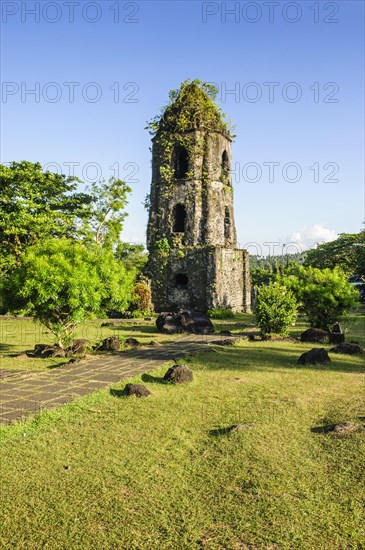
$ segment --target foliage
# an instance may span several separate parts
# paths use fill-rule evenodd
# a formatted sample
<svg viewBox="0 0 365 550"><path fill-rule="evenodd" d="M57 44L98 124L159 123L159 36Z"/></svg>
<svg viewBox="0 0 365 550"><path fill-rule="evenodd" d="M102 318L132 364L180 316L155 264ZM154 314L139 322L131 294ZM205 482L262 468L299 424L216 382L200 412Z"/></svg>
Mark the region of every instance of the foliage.
<svg viewBox="0 0 365 550"><path fill-rule="evenodd" d="M86 247L81 243L72 242L66 239L50 239L27 248L22 256L20 265L3 280L2 292L7 309L15 313L25 310L50 330L56 336L58 344L64 347L69 342L77 325L83 321L96 315L104 315L107 310L113 307L125 310L132 291L134 273L126 270L122 264L114 259L112 251L100 247L95 244Z"/></svg>
<svg viewBox="0 0 365 550"><path fill-rule="evenodd" d="M192 129L203 129L220 131L229 134L228 123L224 120L225 116L221 109L214 103L218 90L214 85L196 79L194 80L187 80L182 83L179 89L171 90L169 94L170 103L164 108L160 114L156 116L148 123L147 128L152 136L163 134L168 134L185 132Z"/></svg>
<svg viewBox="0 0 365 550"><path fill-rule="evenodd" d="M96 243L103 245L112 245L119 241L121 232L123 227L123 222L127 214L124 210L127 203L127 195L131 192L131 188L123 181L115 178L110 178L108 182L102 181L98 183L94 183L91 188L92 205L93 205L88 223L94 239Z"/></svg>
<svg viewBox="0 0 365 550"><path fill-rule="evenodd" d="M170 252L171 248L169 242L167 238L163 238L158 240L155 242L155 248L159 255L162 257L168 256Z"/></svg>
<svg viewBox="0 0 365 550"><path fill-rule="evenodd" d="M365 229L357 234L349 234L343 233L334 241L327 243L318 245L317 248L309 250L306 255L304 265L322 269L327 268L331 269L338 267L342 269L347 276L352 275L361 276L365 275Z"/></svg>
<svg viewBox="0 0 365 550"><path fill-rule="evenodd" d="M282 264L277 264L273 266L269 264L265 266L259 266L251 269L251 277L252 285L255 286L266 285L270 283L275 281L278 275L282 275L284 271L284 268Z"/></svg>
<svg viewBox="0 0 365 550"><path fill-rule="evenodd" d="M12 162L10 166L0 165L0 269L8 271L19 264L21 255L25 248L34 244L44 237L63 237L74 238L79 231L80 221L88 218L90 214L92 198L89 194L75 192L79 181L77 178L52 173L48 171L43 172L40 163L20 162Z"/></svg>
<svg viewBox="0 0 365 550"><path fill-rule="evenodd" d="M290 327L296 318L297 312L297 302L293 294L286 286L271 282L266 286L262 286L258 288L257 302L255 308L255 312L257 323L264 335L277 334L284 335L288 334Z"/></svg>
<svg viewBox="0 0 365 550"><path fill-rule="evenodd" d="M147 263L148 259L148 255L145 250L144 245L124 242L120 242L116 249L115 256L118 260L122 261L127 271L135 269L137 276L142 273Z"/></svg>
<svg viewBox="0 0 365 550"><path fill-rule="evenodd" d="M292 269L290 275L284 279L286 284L291 288L300 304L302 309L307 316L312 327L328 330L332 327L335 322L339 321L341 316L345 314L355 305L359 298L357 290L348 283L345 275L339 268L329 269L319 269L312 267L299 266Z"/></svg>
<svg viewBox="0 0 365 550"><path fill-rule="evenodd" d="M286 267L290 265L297 264L302 264L304 261L306 256L306 252L299 253L286 253L284 248L282 253L278 255L274 255L263 257L256 255L250 255L250 265L252 268L261 267L268 268L270 265L273 269L275 265L281 265Z"/></svg>
<svg viewBox="0 0 365 550"><path fill-rule="evenodd" d="M132 300L128 307L130 311L138 313L138 316L143 316L149 314L151 311L152 306L151 297L151 291L149 285L145 282L140 281L135 284L133 290Z"/></svg>
<svg viewBox="0 0 365 550"><path fill-rule="evenodd" d="M213 319L229 319L234 318L234 314L232 310L223 308L217 308L212 310L208 310L208 316Z"/></svg>

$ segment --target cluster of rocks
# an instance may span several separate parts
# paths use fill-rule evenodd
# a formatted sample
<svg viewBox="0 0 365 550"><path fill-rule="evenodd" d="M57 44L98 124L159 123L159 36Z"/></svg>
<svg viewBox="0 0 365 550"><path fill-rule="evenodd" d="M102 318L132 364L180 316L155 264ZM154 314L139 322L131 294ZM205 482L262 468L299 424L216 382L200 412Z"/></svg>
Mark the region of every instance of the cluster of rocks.
<svg viewBox="0 0 365 550"><path fill-rule="evenodd" d="M181 384L191 382L193 381L193 372L184 364L176 364L169 368L162 379L164 382L168 382L176 384ZM139 398L147 397L152 394L143 384L134 384L130 383L125 386L124 390L124 394L128 396L132 396L133 395Z"/></svg>
<svg viewBox="0 0 365 550"><path fill-rule="evenodd" d="M302 342L325 343L342 344L345 340L345 335L339 323L335 323L330 332L329 331L317 328L310 328L305 331L301 334L300 339Z"/></svg>
<svg viewBox="0 0 365 550"><path fill-rule="evenodd" d="M170 312L165 312L160 314L156 321L156 324L158 331L166 334L178 334L184 332L188 332L196 334L212 334L214 331L214 327L208 316L201 312L183 311L178 313Z"/></svg>
<svg viewBox="0 0 365 550"><path fill-rule="evenodd" d="M72 341L71 345L67 348L63 348L57 345L40 344L36 344L33 351L26 352L28 357L37 358L44 358L71 357L75 355L84 355L90 347L90 341L86 339L77 339Z"/></svg>
<svg viewBox="0 0 365 550"><path fill-rule="evenodd" d="M67 358L75 356L84 356L88 350L98 351L113 352L120 351L122 344L121 340L116 336L113 336L106 338L99 344L92 346L90 341L86 339L77 339L72 341L71 345L67 348L63 348L58 345L38 344L35 345L34 350L25 352L25 356L33 358L56 358L61 357ZM130 337L125 340L124 343L125 347L135 348L141 345L137 339ZM149 345L156 345L152 341Z"/></svg>

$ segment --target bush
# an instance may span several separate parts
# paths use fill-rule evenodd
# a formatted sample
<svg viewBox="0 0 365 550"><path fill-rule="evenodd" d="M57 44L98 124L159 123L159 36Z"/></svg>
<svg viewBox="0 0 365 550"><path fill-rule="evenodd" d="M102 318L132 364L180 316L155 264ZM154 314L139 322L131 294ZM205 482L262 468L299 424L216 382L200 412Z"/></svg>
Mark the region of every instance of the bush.
<svg viewBox="0 0 365 550"><path fill-rule="evenodd" d="M223 308L216 308L218 309L210 310L208 312L208 316L213 319L230 319L234 318L234 314L232 310Z"/></svg>
<svg viewBox="0 0 365 550"><path fill-rule="evenodd" d="M293 268L291 275L285 279L285 283L294 293L303 311L307 316L311 327L326 330L330 330L334 323L340 320L340 317L347 313L356 303L359 298L358 293L347 281L345 274L339 268L329 269L319 269L311 267L300 267Z"/></svg>
<svg viewBox="0 0 365 550"><path fill-rule="evenodd" d="M258 288L257 302L255 308L256 321L261 331L264 335L277 334L284 335L288 334L289 328L296 319L297 311L297 303L293 293L286 287L277 283L271 283L267 286L262 286Z"/></svg>
<svg viewBox="0 0 365 550"><path fill-rule="evenodd" d="M135 284L133 290L132 300L129 305L129 309L133 317L142 317L151 313L152 307L150 286L146 282L140 281Z"/></svg>
<svg viewBox="0 0 365 550"><path fill-rule="evenodd" d="M58 345L65 348L72 338L73 333L78 324L96 316L103 316L108 309L115 307L125 310L131 295L134 272L127 272L123 265L114 259L113 252L91 244L87 247L80 243L76 243L63 239L50 239L27 248L22 256L21 265L5 277L1 283L1 291L5 307L14 314L25 310L46 327L56 336Z"/></svg>

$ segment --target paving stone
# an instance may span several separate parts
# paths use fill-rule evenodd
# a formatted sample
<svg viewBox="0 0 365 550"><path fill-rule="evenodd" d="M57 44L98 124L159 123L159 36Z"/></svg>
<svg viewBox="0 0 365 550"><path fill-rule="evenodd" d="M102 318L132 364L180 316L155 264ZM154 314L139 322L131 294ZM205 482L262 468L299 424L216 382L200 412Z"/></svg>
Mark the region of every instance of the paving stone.
<svg viewBox="0 0 365 550"><path fill-rule="evenodd" d="M185 337L180 337L178 342L166 342L158 349L147 348L144 350L123 352L96 358L78 365L67 365L41 373L34 371L21 371L5 369L0 369L1 384L0 389L0 423L10 423L15 420L40 412L45 409L53 408L72 401L79 396L91 393L114 383L154 369L162 363L185 355L194 353L207 345L215 337L196 337L189 335Z"/></svg>
<svg viewBox="0 0 365 550"><path fill-rule="evenodd" d="M31 400L21 399L9 403L9 407L11 410L20 411L30 411L30 412L34 411L39 410L39 402Z"/></svg>
<svg viewBox="0 0 365 550"><path fill-rule="evenodd" d="M65 395L85 395L91 393L87 387L77 387L73 388L70 388Z"/></svg>

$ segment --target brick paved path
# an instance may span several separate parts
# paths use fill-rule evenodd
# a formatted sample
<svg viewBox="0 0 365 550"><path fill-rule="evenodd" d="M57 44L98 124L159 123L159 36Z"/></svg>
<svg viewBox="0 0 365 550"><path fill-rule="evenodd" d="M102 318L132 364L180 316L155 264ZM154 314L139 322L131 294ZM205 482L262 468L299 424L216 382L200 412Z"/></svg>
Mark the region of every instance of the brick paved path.
<svg viewBox="0 0 365 550"><path fill-rule="evenodd" d="M84 360L76 364L69 364L44 372L0 369L0 424L8 424L39 412L44 409L50 409L75 400L80 396L85 395L123 380L155 369L163 363L205 348L213 340L217 340L217 335L207 336L189 335L179 338L174 342L165 343L155 347L145 347L132 351L109 354L90 360Z"/></svg>

